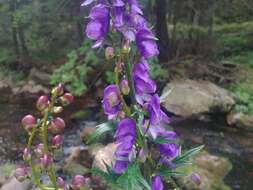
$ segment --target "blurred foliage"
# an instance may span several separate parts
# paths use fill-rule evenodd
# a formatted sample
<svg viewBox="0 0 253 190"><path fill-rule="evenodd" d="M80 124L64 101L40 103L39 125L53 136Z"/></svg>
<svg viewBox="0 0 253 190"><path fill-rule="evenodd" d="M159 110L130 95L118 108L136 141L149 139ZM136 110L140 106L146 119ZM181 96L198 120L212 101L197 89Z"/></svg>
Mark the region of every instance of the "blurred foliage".
<svg viewBox="0 0 253 190"><path fill-rule="evenodd" d="M99 62L99 58L98 58L96 53L90 48L90 43L86 41L85 41L81 47L77 49L70 52L67 56L68 59L66 63L59 68L54 71L52 78L52 84L55 85L60 82L64 84L65 84L66 88L70 91L75 95L77 96L81 96L87 89L89 85L88 80L88 73L93 70L95 65L96 66Z"/></svg>

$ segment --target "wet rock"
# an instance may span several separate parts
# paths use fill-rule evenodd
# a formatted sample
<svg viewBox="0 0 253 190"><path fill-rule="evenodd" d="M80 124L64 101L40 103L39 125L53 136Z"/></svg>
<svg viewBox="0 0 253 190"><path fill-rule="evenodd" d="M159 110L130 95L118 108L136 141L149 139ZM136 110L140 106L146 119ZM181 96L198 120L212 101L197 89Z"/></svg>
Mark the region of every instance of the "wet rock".
<svg viewBox="0 0 253 190"><path fill-rule="evenodd" d="M117 146L116 144L112 143L111 143L98 150L96 154L93 162L92 167L98 168L104 171L106 171L106 165L104 163L108 164L109 165L113 164L115 162L114 158L114 154L116 150Z"/></svg>
<svg viewBox="0 0 253 190"><path fill-rule="evenodd" d="M9 98L12 93L12 90L9 84L5 81L0 81L0 92L1 96L0 103L4 103L9 101Z"/></svg>
<svg viewBox="0 0 253 190"><path fill-rule="evenodd" d="M253 131L253 116L245 115L246 114L239 112L241 113L231 113L227 115L227 123L230 125L235 125L241 128Z"/></svg>
<svg viewBox="0 0 253 190"><path fill-rule="evenodd" d="M39 70L35 68L32 68L30 71L29 77L27 77L31 80L36 82L36 83L48 86L50 83L51 79L51 75L45 72Z"/></svg>
<svg viewBox="0 0 253 190"><path fill-rule="evenodd" d="M5 183L1 188L1 190L29 190L32 186L31 182L28 180L23 181L25 182L21 182L17 181L15 177L13 177Z"/></svg>
<svg viewBox="0 0 253 190"><path fill-rule="evenodd" d="M179 184L184 188L190 190L196 189L197 190L227 190L231 189L223 182L224 177L227 175L232 168L232 164L226 159L225 158L214 155L211 154L205 151L204 151L195 157L194 161L195 165L190 170L195 173L199 174L201 182L199 185L198 185L192 181L192 179L191 175L184 177L178 179ZM187 170L189 171L189 167Z"/></svg>
<svg viewBox="0 0 253 190"><path fill-rule="evenodd" d="M206 113L214 113L221 112L228 113L231 109L234 106L235 102L231 94L226 90L210 82L206 81L182 80L180 81L175 81L170 83L164 88L163 93L164 95L167 94L163 104L168 111L173 113L179 116L187 117L196 115L200 115Z"/></svg>

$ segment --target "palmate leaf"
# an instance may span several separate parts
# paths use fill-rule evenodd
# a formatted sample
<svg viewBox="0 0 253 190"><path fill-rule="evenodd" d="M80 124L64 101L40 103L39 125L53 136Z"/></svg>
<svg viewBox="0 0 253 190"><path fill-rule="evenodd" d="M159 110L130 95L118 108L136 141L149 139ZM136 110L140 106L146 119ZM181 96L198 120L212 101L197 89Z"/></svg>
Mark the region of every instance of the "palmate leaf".
<svg viewBox="0 0 253 190"><path fill-rule="evenodd" d="M184 164L189 163L189 159L194 155L195 155L201 151L204 147L204 145L202 145L191 149L187 151L181 155L175 158L172 162L175 164L180 165Z"/></svg>
<svg viewBox="0 0 253 190"><path fill-rule="evenodd" d="M138 164L137 163L133 163L128 167L127 171L124 172L117 180L117 184L125 190L151 190L150 186L146 180L144 179L142 175Z"/></svg>
<svg viewBox="0 0 253 190"><path fill-rule="evenodd" d="M116 128L116 125L114 123L110 122L105 122L107 123L103 123L97 126L96 127L96 131L91 135L87 141L87 144L90 144L96 141L103 136L108 133L112 131Z"/></svg>

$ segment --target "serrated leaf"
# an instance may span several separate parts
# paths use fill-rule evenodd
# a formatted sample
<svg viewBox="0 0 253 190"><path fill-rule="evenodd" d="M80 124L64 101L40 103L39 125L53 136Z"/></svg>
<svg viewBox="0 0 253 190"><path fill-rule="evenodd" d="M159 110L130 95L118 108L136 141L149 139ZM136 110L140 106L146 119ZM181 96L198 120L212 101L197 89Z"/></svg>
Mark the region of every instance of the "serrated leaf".
<svg viewBox="0 0 253 190"><path fill-rule="evenodd" d="M181 155L175 158L172 162L175 164L183 164L187 162L188 162L189 158L190 158L194 155L195 155L201 151L204 147L204 145L202 145L191 149L187 151Z"/></svg>
<svg viewBox="0 0 253 190"><path fill-rule="evenodd" d="M143 177L140 170L139 165L136 163L132 163L125 172L118 178L117 182L120 187L121 187L125 190L151 190L151 189L148 183Z"/></svg>
<svg viewBox="0 0 253 190"><path fill-rule="evenodd" d="M96 131L91 135L87 141L87 144L90 144L98 140L99 138L112 131L115 129L115 124L111 122L105 122L107 123L103 123L97 126L96 127Z"/></svg>

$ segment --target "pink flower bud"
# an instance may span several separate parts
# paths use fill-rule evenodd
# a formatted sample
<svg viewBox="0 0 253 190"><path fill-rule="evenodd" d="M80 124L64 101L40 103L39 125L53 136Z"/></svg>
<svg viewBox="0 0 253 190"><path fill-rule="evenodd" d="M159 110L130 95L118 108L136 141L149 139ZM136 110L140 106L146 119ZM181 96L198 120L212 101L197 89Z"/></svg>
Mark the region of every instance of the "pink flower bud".
<svg viewBox="0 0 253 190"><path fill-rule="evenodd" d="M43 156L45 152L44 145L42 144L38 144L35 148L34 153L35 151L36 156L40 158L41 157Z"/></svg>
<svg viewBox="0 0 253 190"><path fill-rule="evenodd" d="M58 187L59 187L64 190L68 190L69 188L68 184L62 179L64 178L58 177L57 179L57 183Z"/></svg>
<svg viewBox="0 0 253 190"><path fill-rule="evenodd" d="M25 161L29 161L31 158L31 152L29 148L25 148L23 151L23 158Z"/></svg>
<svg viewBox="0 0 253 190"><path fill-rule="evenodd" d="M201 179L199 175L200 174L194 173L191 174L191 179L196 185L200 185L201 183Z"/></svg>
<svg viewBox="0 0 253 190"><path fill-rule="evenodd" d="M66 93L60 98L61 100L63 105L66 106L70 104L74 101L74 98L72 94L70 93Z"/></svg>
<svg viewBox="0 0 253 190"><path fill-rule="evenodd" d="M120 87L121 91L124 95L128 95L130 91L129 84L128 86L128 81L126 80L122 80L120 84Z"/></svg>
<svg viewBox="0 0 253 190"><path fill-rule="evenodd" d="M41 168L46 169L50 168L52 166L53 162L53 160L51 156L47 154L43 154L45 155L41 158L40 157L40 162Z"/></svg>
<svg viewBox="0 0 253 190"><path fill-rule="evenodd" d="M27 178L28 174L28 172L26 168L17 168L15 171L14 175L16 179L20 182L22 182Z"/></svg>
<svg viewBox="0 0 253 190"><path fill-rule="evenodd" d="M85 183L86 180L85 179L82 175L77 175L72 178L72 184L71 186L74 190L78 190L82 188L85 188L86 184Z"/></svg>
<svg viewBox="0 0 253 190"><path fill-rule="evenodd" d="M54 148L58 148L62 145L64 138L62 135L57 135L53 137L52 140L52 147Z"/></svg>
<svg viewBox="0 0 253 190"><path fill-rule="evenodd" d="M147 157L147 152L142 148L139 153L138 157L140 160L140 161L144 163L146 161Z"/></svg>
<svg viewBox="0 0 253 190"><path fill-rule="evenodd" d="M109 60L113 58L115 54L114 53L114 48L112 47L107 47L105 50L105 56L107 60Z"/></svg>
<svg viewBox="0 0 253 190"><path fill-rule="evenodd" d="M56 90L56 94L57 96L61 96L64 92L64 85L61 83L59 83L55 89Z"/></svg>
<svg viewBox="0 0 253 190"><path fill-rule="evenodd" d="M23 127L26 131L31 132L31 130L35 127L37 122L35 117L31 115L26 115L22 120L21 122Z"/></svg>
<svg viewBox="0 0 253 190"><path fill-rule="evenodd" d="M40 96L37 101L36 106L39 111L42 111L48 107L49 103L48 97L46 96Z"/></svg>
<svg viewBox="0 0 253 190"><path fill-rule="evenodd" d="M59 133L64 130L65 126L66 126L65 122L62 118L59 117L55 118L55 119L51 121L51 124L49 128L48 129L50 132L55 134Z"/></svg>

